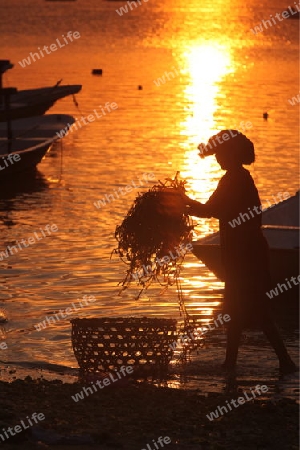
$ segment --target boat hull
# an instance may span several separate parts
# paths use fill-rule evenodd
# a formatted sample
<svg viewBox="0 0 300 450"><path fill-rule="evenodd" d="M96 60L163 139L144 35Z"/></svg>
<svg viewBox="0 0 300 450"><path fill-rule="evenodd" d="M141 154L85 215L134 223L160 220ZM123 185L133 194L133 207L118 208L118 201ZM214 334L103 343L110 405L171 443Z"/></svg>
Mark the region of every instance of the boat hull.
<svg viewBox="0 0 300 450"><path fill-rule="evenodd" d="M50 114L48 115L19 119L11 121L10 127L11 129L13 138L17 140L19 138L24 139L28 137L30 139L49 139L53 137L59 138L62 130L67 131L75 121L73 116L62 114ZM7 139L7 124L3 122L4 123L0 123L0 154L3 154L3 150L1 150L1 141Z"/></svg>
<svg viewBox="0 0 300 450"><path fill-rule="evenodd" d="M41 161L46 154L51 148L54 143L60 138L60 133L68 129L75 121L74 117L67 115L46 115L46 116L21 119L11 122L11 127L12 133L15 138L9 141L6 137L7 129L6 131L7 124L0 124L0 182L5 182L14 178L21 173L25 173L35 168ZM63 132L62 137L66 134Z"/></svg>
<svg viewBox="0 0 300 450"><path fill-rule="evenodd" d="M288 279L299 276L299 191L295 195L265 210L262 215L262 231L268 243L270 251L270 266L272 282L275 287L279 283L283 283ZM224 267L221 259L220 238L219 232L207 236L193 243L193 254L204 263L220 280L224 281ZM298 289L289 289L298 294Z"/></svg>
<svg viewBox="0 0 300 450"><path fill-rule="evenodd" d="M289 280L292 276L297 277L299 274L299 249L294 249L270 248L270 268L272 280L274 286L278 283L283 283L287 277ZM222 263L220 245L216 244L202 244L195 242L193 244L193 254L206 265L208 269L212 272L222 281L224 281L224 267Z"/></svg>
<svg viewBox="0 0 300 450"><path fill-rule="evenodd" d="M6 166L0 158L0 182L5 181L18 174L27 172L33 170L41 161L46 154L51 148L56 139L50 139L27 149L15 152L10 153L11 156L17 155L19 156L18 160L12 163L7 162Z"/></svg>
<svg viewBox="0 0 300 450"><path fill-rule="evenodd" d="M10 101L10 109L9 114L10 120L14 120L24 118L36 116L44 114L49 108L53 106L56 101L67 96L78 93L82 87L81 85L71 85L69 86L58 86L42 88L30 90L22 90L11 96ZM0 122L6 122L7 118L7 114L3 107L0 107Z"/></svg>

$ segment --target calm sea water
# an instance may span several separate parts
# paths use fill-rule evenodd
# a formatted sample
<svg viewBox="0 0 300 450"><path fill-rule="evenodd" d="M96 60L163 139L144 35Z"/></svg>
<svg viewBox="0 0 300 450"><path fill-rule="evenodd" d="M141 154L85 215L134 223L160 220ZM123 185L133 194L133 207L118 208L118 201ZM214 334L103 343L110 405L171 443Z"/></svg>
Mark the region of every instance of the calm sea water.
<svg viewBox="0 0 300 450"><path fill-rule="evenodd" d="M118 108L67 136L39 166L40 180L24 192L11 196L4 192L1 199L0 251L52 224L58 226L58 231L0 262L0 308L8 319L2 334L9 348L0 351L0 360L11 361L62 364L76 366L71 347L69 320L62 320L40 332L33 326L59 310L64 310L86 294L95 295L96 301L82 309L81 316L141 315L179 318L175 287L162 296L158 287L154 287L137 302L135 288L118 297L117 283L124 277L125 267L117 258L109 258L115 245L114 230L124 217L140 189L136 189L118 198L114 191L136 181L146 173L151 173L156 181L171 177L178 171L188 180L189 194L202 201L207 200L222 174L213 157L199 162L196 146L222 128L241 128L240 124L249 122L247 134L256 144L257 160L251 171L263 201L270 200L280 192L294 193L298 187L299 111L287 101L299 93L299 21L285 20L256 35L250 29L287 7L285 0L264 1L214 1L150 0L121 16L115 11L126 2L88 0L66 3L31 0L0 0L1 31L0 58L12 60L16 67L4 75L4 84L22 89L53 85L62 78L64 84L83 84L82 92L77 95L79 111L69 97L51 108L50 113L68 113L78 118L99 112L107 102L116 102ZM191 254L186 259L182 280L188 310L208 320L220 307L222 283ZM24 68L17 62L44 47L63 39L68 31L79 32L81 37ZM195 234L201 237L217 229L217 221L199 219ZM111 201L99 209L93 204L110 193ZM92 68L102 68L103 77L91 75ZM153 82L164 76L165 83L159 86ZM266 110L270 114L267 122L261 117Z"/></svg>

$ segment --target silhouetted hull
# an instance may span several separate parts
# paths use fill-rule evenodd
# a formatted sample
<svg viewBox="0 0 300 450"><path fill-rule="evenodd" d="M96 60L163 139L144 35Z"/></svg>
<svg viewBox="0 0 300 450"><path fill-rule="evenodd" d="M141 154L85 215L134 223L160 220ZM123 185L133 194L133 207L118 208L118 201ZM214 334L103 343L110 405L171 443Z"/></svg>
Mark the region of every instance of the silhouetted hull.
<svg viewBox="0 0 300 450"><path fill-rule="evenodd" d="M274 286L279 282L283 283L286 278L299 275L299 250L295 249L278 249L270 248L270 264L272 280ZM222 281L224 281L224 267L221 260L221 254L220 245L206 244L208 245L202 244L198 241L193 243L193 254L206 265L208 269L212 272Z"/></svg>
<svg viewBox="0 0 300 450"><path fill-rule="evenodd" d="M263 213L262 220L265 225L262 226L263 233L268 242L270 250L270 264L272 279L275 285L280 282L284 282L285 278L289 278L293 276L297 277L299 273L299 192L296 195L268 209ZM205 237L193 243L193 254L204 263L220 280L224 281L224 267L221 260L220 239L219 232Z"/></svg>
<svg viewBox="0 0 300 450"><path fill-rule="evenodd" d="M47 115L39 117L35 117L24 119L19 119L11 122L11 127L13 138L11 141L6 138L7 130L7 123L0 123L0 181L12 180L14 176L25 173L36 167L50 149L53 143L57 141L61 132L69 128L75 121L74 117L67 115ZM14 157L18 154L17 161ZM62 138L65 134L63 132Z"/></svg>
<svg viewBox="0 0 300 450"><path fill-rule="evenodd" d="M12 156L16 154L20 156L20 160L16 161L11 164L7 159L8 155L5 155L0 158L0 182L6 180L22 173L26 173L36 168L37 164L39 164L43 158L50 149L56 139L50 139L34 146L18 151L9 153ZM25 141L23 146L28 145L28 141ZM4 162L3 157L7 162L7 166ZM20 146L22 145L20 142Z"/></svg>
<svg viewBox="0 0 300 450"><path fill-rule="evenodd" d="M67 131L75 121L73 116L62 114L48 114L48 115L12 120L10 126L12 132L12 136L14 140L14 145L17 145L18 141L28 139L32 141L40 139L46 140L54 137L59 138L59 133L63 130ZM3 146L1 142L7 140L7 124L4 122L0 122L0 156L3 155ZM36 145L33 142L27 147ZM23 151L24 147L22 147Z"/></svg>
<svg viewBox="0 0 300 450"><path fill-rule="evenodd" d="M36 116L44 114L49 108L53 106L56 101L67 96L78 93L81 89L82 85L71 85L69 86L59 86L42 88L30 90L22 90L11 96L10 103L10 112L9 112L11 120ZM2 105L0 107L0 122L5 122L7 119L7 115Z"/></svg>

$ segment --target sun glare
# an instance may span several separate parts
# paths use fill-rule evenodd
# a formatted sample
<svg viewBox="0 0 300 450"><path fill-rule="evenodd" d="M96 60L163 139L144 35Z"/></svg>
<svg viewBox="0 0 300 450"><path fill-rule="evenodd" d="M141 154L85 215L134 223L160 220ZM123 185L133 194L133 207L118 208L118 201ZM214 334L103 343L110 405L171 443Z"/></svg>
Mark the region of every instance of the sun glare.
<svg viewBox="0 0 300 450"><path fill-rule="evenodd" d="M186 62L186 68L190 76L190 82L186 89L185 94L190 106L189 114L183 124L183 133L192 138L195 144L207 140L215 130L215 126L214 115L219 107L216 95L220 93L221 87L219 83L225 75L232 71L232 66L229 52L224 49L219 48L216 44L204 44L187 50L183 56Z"/></svg>
<svg viewBox="0 0 300 450"><path fill-rule="evenodd" d="M204 182L211 180L212 174L216 175L219 171L219 167L216 164L213 158L208 158L201 161L201 179L199 179L199 159L197 147L200 142L206 142L210 136L217 132L215 116L220 104L221 91L222 87L220 83L225 76L234 70L229 49L222 48L216 43L205 43L193 47L183 53L182 58L185 64L185 68L190 78L189 83L185 90L186 99L189 106L185 120L182 124L182 134L187 137L185 145L185 158L184 171L182 171L182 176L192 181L191 192L202 192L204 199L208 197L213 187L210 183Z"/></svg>

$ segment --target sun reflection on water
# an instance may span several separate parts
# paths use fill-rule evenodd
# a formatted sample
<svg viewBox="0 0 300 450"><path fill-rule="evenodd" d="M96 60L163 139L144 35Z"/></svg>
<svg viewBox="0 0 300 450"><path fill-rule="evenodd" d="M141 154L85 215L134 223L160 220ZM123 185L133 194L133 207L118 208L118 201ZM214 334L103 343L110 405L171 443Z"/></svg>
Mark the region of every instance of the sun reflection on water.
<svg viewBox="0 0 300 450"><path fill-rule="evenodd" d="M190 113L186 118L182 125L182 134L186 135L191 139L191 143L197 144L200 142L205 141L216 131L214 115L219 107L217 97L221 90L220 82L226 75L234 71L234 67L231 59L230 50L222 47L217 43L214 42L210 43L206 43L194 46L184 52L183 57L185 64L190 75L190 82L185 91L185 95L190 105Z"/></svg>
<svg viewBox="0 0 300 450"><path fill-rule="evenodd" d="M210 136L217 132L217 128L215 116L220 106L219 100L222 95L222 87L221 82L224 77L230 73L234 72L234 66L229 48L225 48L216 42L195 44L183 52L182 57L190 77L189 83L184 92L189 108L184 121L181 125L182 129L181 134L187 137L184 144L185 156L184 171L182 171L182 176L190 181L188 191L193 197L196 193L203 200L207 199L216 186L216 180L220 175L220 170L213 157L202 160L200 165L197 147L200 142L206 142Z"/></svg>

